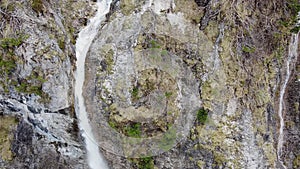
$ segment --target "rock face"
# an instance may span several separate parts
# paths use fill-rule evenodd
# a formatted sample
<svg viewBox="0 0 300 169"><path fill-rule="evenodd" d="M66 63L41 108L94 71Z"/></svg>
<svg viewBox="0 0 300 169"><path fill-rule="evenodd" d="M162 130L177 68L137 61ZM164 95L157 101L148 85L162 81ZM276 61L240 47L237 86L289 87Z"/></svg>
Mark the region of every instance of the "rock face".
<svg viewBox="0 0 300 169"><path fill-rule="evenodd" d="M111 168L158 168L283 168L282 164L289 168L300 168L299 110L299 56L295 57L291 66L292 72L285 95L283 147L281 154L277 155L277 148L280 124L278 114L279 97L286 73L286 65L291 33L296 33L299 29L296 24L299 2L287 0L288 1L271 0L259 2L255 1L199 0L192 1L180 0L115 0L88 52L86 63L86 79L84 87L84 94L91 124L99 145ZM9 1L1 1L0 53L0 168L87 168L84 143L77 125L77 120L74 110L74 82L75 58L74 45L78 31L83 27L94 13L93 2L84 0L73 2L62 0Z"/></svg>
<svg viewBox="0 0 300 169"><path fill-rule="evenodd" d="M286 123L285 121L286 126L284 132L285 130L286 136L285 134L286 140L284 146L284 153L283 157L287 167L290 168L299 168L300 166L300 154L299 149L298 149L294 147L299 147L300 143L299 133L300 113L299 107L300 101L300 95L299 91L300 87L299 74L300 76L299 61L299 55L297 61L294 71L293 75L290 80L290 81L286 95L286 114L285 112L286 119Z"/></svg>
<svg viewBox="0 0 300 169"><path fill-rule="evenodd" d="M164 1L154 0L152 1L121 1L113 5L108 21L103 26L91 47L86 63L87 78L86 83L86 99L95 134L99 132L98 140L112 168L280 168L281 164L277 158L277 149L279 121L277 112L278 108L278 93L284 80L287 50L291 28L273 21L277 19L283 22L295 22L283 17L283 9L289 10L289 16L296 15L291 3L287 7L285 2L272 1L259 3L239 1L232 3L225 1L193 1L174 0ZM185 116L186 111L190 110L190 106L194 107L196 120L185 132L187 137L178 141L163 151L151 151L157 153L150 157L146 157L149 146L142 150L134 151L139 157L121 153L127 146L119 146L120 142L114 142L108 139L112 135L122 134L143 140L169 131L178 118L176 114ZM182 76L196 80L191 93L187 92L192 97L200 97L190 100L179 99L184 92L180 79ZM171 74L181 69L188 70L189 73L181 74L177 77ZM200 107L207 112L207 117L201 114ZM106 144L115 146L114 150L107 148ZM170 97L170 104L165 93L172 93ZM271 19L263 20L265 14L269 15ZM168 115L169 111L175 112L173 117ZM276 32L280 32L280 36L275 36ZM292 164L291 159L285 163ZM109 126L114 131L108 131ZM297 142L292 147L299 146ZM146 153L142 157L141 152Z"/></svg>
<svg viewBox="0 0 300 169"><path fill-rule="evenodd" d="M52 1L50 2L42 0L24 1L16 1L1 1L1 29L0 42L1 46L0 59L1 70L0 91L0 116L1 120L0 129L3 142L1 138L0 168L86 168L85 154L85 150L77 125L77 120L74 111L73 78L73 74L75 59L74 45L78 31L85 25L86 21L94 12L93 2L82 0L74 2L66 1ZM15 119L13 124L11 119Z"/></svg>

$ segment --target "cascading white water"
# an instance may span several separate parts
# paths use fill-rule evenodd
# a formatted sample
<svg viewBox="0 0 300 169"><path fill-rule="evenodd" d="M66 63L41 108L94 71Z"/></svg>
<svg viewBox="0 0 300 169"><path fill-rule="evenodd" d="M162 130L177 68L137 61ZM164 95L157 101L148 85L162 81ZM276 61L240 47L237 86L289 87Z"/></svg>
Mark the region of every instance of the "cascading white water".
<svg viewBox="0 0 300 169"><path fill-rule="evenodd" d="M284 82L280 91L279 106L278 114L280 119L280 127L278 140L277 151L277 156L278 160L282 167L286 169L286 167L283 163L281 159L283 142L283 136L284 122L283 113L284 101L284 97L287 85L288 82L291 74L291 70L290 67L294 60L297 59L298 53L297 54L298 44L298 34L293 34L291 38L291 41L289 45L288 58L286 62L286 73Z"/></svg>
<svg viewBox="0 0 300 169"><path fill-rule="evenodd" d="M98 31L101 22L105 19L105 15L109 12L110 6L112 0L101 0L103 1L98 0L97 5L98 9L95 17L91 18L88 24L84 29L79 32L78 38L76 42L76 54L77 60L76 64L77 68L75 76L75 90L76 112L77 116L79 120L79 127L83 134L82 134L85 140L87 155L88 165L93 169L104 169L108 168L108 167L104 159L100 153L98 146L94 138L93 134L92 129L89 123L88 116L84 102L84 99L82 93L82 88L84 83L85 77L85 58L90 46Z"/></svg>

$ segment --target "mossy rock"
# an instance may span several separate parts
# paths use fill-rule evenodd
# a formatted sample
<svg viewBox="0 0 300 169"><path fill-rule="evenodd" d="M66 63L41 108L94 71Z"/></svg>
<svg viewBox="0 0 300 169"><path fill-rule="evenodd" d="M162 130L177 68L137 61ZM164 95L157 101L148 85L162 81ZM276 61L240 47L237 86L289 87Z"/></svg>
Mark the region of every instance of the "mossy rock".
<svg viewBox="0 0 300 169"><path fill-rule="evenodd" d="M13 158L13 154L11 150L11 143L13 139L13 132L18 122L16 118L14 117L4 116L0 116L0 155L3 160L8 161L12 160Z"/></svg>

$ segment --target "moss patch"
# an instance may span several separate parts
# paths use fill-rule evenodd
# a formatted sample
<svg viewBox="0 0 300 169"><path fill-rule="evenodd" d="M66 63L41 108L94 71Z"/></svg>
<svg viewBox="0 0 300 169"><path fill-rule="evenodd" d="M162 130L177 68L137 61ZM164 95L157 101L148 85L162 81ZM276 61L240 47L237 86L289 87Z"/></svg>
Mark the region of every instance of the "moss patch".
<svg viewBox="0 0 300 169"><path fill-rule="evenodd" d="M136 165L136 168L141 169L154 169L154 161L153 157L141 157L143 158L133 159L128 159L131 161Z"/></svg>
<svg viewBox="0 0 300 169"><path fill-rule="evenodd" d="M11 142L13 138L13 134L12 132L17 124L17 119L13 117L0 116L0 155L3 160L9 161L13 159L13 154L11 151Z"/></svg>
<svg viewBox="0 0 300 169"><path fill-rule="evenodd" d="M293 161L293 168L296 168L294 169L299 168L300 168L300 155L298 155Z"/></svg>
<svg viewBox="0 0 300 169"><path fill-rule="evenodd" d="M197 119L200 124L204 124L206 121L208 117L208 111L203 108L202 108L198 110L197 115Z"/></svg>

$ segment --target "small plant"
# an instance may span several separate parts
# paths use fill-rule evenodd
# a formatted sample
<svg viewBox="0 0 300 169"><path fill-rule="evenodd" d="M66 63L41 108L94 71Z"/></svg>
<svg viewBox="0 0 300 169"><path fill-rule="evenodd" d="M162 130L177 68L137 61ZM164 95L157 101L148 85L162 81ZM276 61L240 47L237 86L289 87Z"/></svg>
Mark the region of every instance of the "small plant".
<svg viewBox="0 0 300 169"><path fill-rule="evenodd" d="M173 93L171 92L165 92L165 97L168 99L171 97Z"/></svg>
<svg viewBox="0 0 300 169"><path fill-rule="evenodd" d="M154 162L153 157L149 157L151 156L147 157L133 158L128 159L131 161L135 164L136 164L136 168L141 169L154 169Z"/></svg>
<svg viewBox="0 0 300 169"><path fill-rule="evenodd" d="M300 26L296 26L289 31L292 33L298 34L297 33L299 32L300 28Z"/></svg>
<svg viewBox="0 0 300 169"><path fill-rule="evenodd" d="M140 159L139 158L138 167L140 169L153 169L154 167L154 161L152 157L144 157Z"/></svg>
<svg viewBox="0 0 300 169"><path fill-rule="evenodd" d="M39 13L42 12L43 8L43 4L42 0L33 0L32 3L32 8L35 12Z"/></svg>
<svg viewBox="0 0 300 169"><path fill-rule="evenodd" d="M116 122L115 122L111 120L110 119L108 123L111 128L116 129L117 129L117 125Z"/></svg>
<svg viewBox="0 0 300 169"><path fill-rule="evenodd" d="M300 10L300 4L298 0L289 0L288 3L288 7L291 11L291 15L293 15L289 18L291 18L289 23L289 26L293 26L294 27L290 29L291 34L292 33L298 33L300 29L300 27L298 24L297 26L298 18L298 14Z"/></svg>
<svg viewBox="0 0 300 169"><path fill-rule="evenodd" d="M247 53L251 53L255 52L255 48L253 47L243 46L242 49L242 51Z"/></svg>
<svg viewBox="0 0 300 169"><path fill-rule="evenodd" d="M30 36L26 35L20 35L16 38L5 38L1 39L0 44L1 48L6 50L16 48L14 47L18 47Z"/></svg>
<svg viewBox="0 0 300 169"><path fill-rule="evenodd" d="M140 138L141 134L141 125L140 123L136 123L125 127L124 129L125 135L129 136L130 137Z"/></svg>
<svg viewBox="0 0 300 169"><path fill-rule="evenodd" d="M59 48L62 50L66 49L65 48L65 43L64 39L59 39L58 42Z"/></svg>
<svg viewBox="0 0 300 169"><path fill-rule="evenodd" d="M204 124L206 121L208 117L208 111L203 108L202 108L198 110L197 115L197 119L199 123L200 121L200 124Z"/></svg>
<svg viewBox="0 0 300 169"><path fill-rule="evenodd" d="M0 59L0 71L2 74L5 73L8 75L10 75L15 68L16 68L16 65L14 61L12 60L3 60L1 56Z"/></svg>
<svg viewBox="0 0 300 169"><path fill-rule="evenodd" d="M152 48L161 48L161 46L156 42L158 41L152 40L150 41L151 47Z"/></svg>
<svg viewBox="0 0 300 169"><path fill-rule="evenodd" d="M300 10L300 4L298 0L289 0L288 5L288 7L292 10L294 11L292 12L298 13Z"/></svg>
<svg viewBox="0 0 300 169"><path fill-rule="evenodd" d="M33 93L39 96L44 99L44 98L48 97L46 93L43 92L42 87L43 83L46 82L46 79L45 79L36 72L32 72L31 75L26 78L21 80L21 83L15 82L14 83L16 91L23 93L29 93L27 94Z"/></svg>
<svg viewBox="0 0 300 169"><path fill-rule="evenodd" d="M135 99L139 98L138 97L139 91L138 87L134 87L131 92L132 97Z"/></svg>

